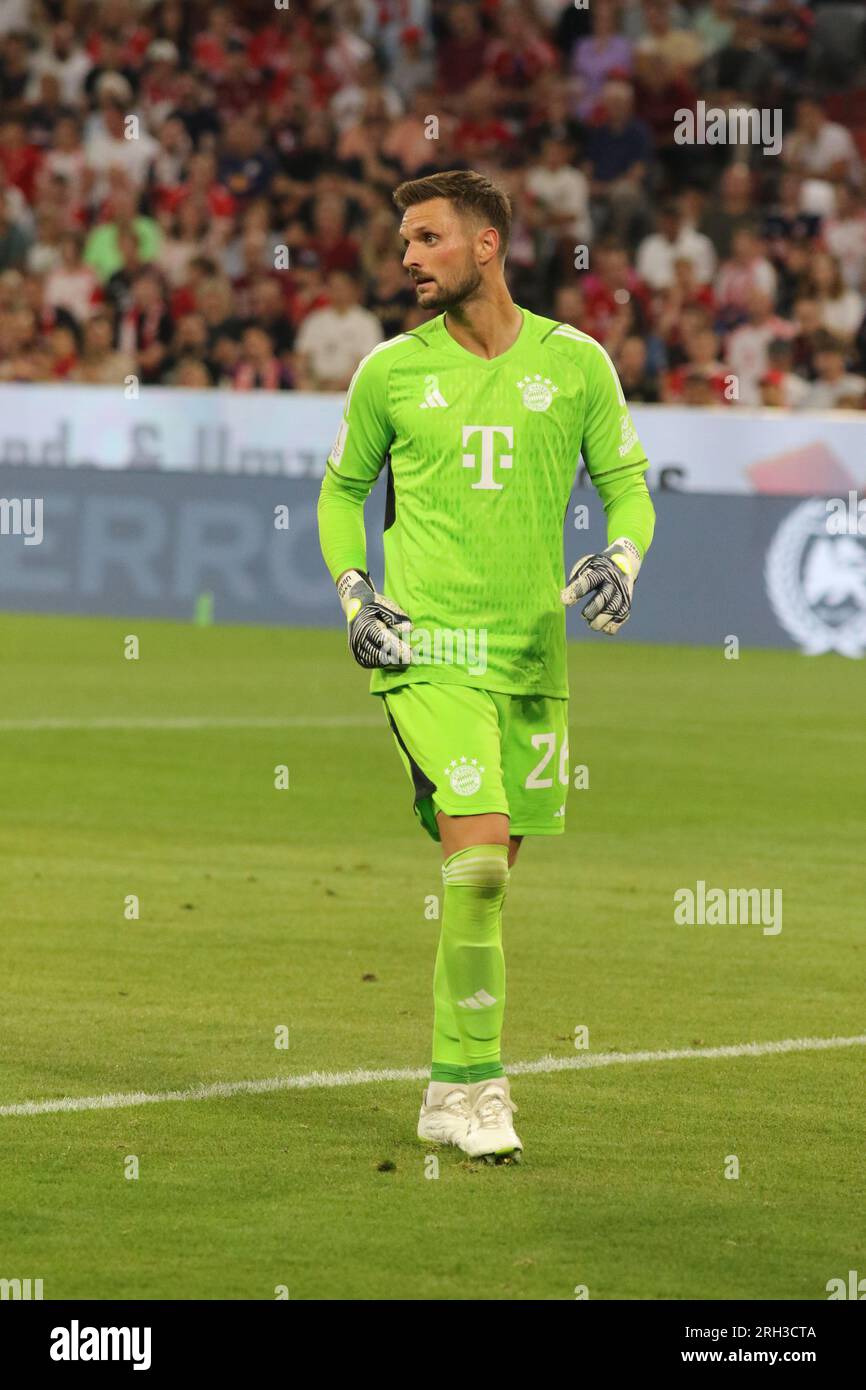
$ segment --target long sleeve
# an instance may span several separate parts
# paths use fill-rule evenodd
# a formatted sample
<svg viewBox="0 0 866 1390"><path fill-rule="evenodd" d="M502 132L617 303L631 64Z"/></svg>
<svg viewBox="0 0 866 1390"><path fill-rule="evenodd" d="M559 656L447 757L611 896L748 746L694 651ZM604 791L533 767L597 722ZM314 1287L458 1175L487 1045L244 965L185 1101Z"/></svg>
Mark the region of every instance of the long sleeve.
<svg viewBox="0 0 866 1390"><path fill-rule="evenodd" d="M364 522L364 504L384 465L394 434L387 406L387 362L389 342L376 348L361 361L348 389L341 426L328 460L318 502L317 514L320 545L325 563L335 582L341 573L350 568L366 570L366 538Z"/></svg>

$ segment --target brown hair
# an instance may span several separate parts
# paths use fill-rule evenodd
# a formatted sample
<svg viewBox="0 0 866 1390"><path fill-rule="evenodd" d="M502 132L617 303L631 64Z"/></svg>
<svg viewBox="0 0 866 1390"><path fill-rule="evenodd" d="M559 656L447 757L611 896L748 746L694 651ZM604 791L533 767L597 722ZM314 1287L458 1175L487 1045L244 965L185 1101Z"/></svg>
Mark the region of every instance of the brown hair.
<svg viewBox="0 0 866 1390"><path fill-rule="evenodd" d="M499 257L504 261L509 245L512 218L512 209L509 196L488 178L475 172L458 170L437 173L400 184L393 194L393 201L401 212L412 206L437 198L444 198L450 201L459 215L471 217L481 225L495 227L500 237Z"/></svg>

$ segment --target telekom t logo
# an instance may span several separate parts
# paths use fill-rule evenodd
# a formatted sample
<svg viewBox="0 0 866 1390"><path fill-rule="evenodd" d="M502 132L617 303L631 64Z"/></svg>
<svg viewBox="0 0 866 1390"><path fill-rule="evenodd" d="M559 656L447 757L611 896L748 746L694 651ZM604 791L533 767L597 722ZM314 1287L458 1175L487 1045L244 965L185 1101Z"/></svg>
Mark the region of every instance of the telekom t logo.
<svg viewBox="0 0 866 1390"><path fill-rule="evenodd" d="M513 427L466 425L463 429L462 442L465 449L473 434L481 432L481 475L480 480L472 484L472 489L501 490L503 485L494 480L493 472L494 462L503 468L511 468L513 460L511 454L501 454L498 458L494 458L494 437L497 433L503 435L508 446L513 449ZM474 468L478 461L475 455L463 453L463 468Z"/></svg>

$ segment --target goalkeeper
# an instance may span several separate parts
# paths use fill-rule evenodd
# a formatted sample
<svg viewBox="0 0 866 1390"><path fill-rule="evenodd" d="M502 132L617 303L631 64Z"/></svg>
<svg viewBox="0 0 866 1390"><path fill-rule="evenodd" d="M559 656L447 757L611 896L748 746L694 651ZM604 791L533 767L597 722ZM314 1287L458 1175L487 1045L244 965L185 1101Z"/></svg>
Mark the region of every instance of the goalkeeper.
<svg viewBox="0 0 866 1390"><path fill-rule="evenodd" d="M505 1001L502 911L512 867L524 836L563 834L569 774L565 606L586 599L582 614L594 631L614 635L630 616L634 585L653 534L654 512L644 479L647 463L612 363L602 345L581 331L514 305L503 274L512 214L508 198L490 179L457 170L402 183L392 196L402 216L403 261L430 320L379 345L361 361L348 388L340 430L328 460L318 506L320 545L347 619L350 650L360 665L372 670L370 691L380 700L412 787L414 811L425 831L442 846L444 890L440 940L435 961L432 1066L417 1125L419 1138L452 1144L488 1161L520 1156L514 1105L500 1053ZM565 578L562 529L580 453L605 508L609 544L603 552L579 558ZM387 472L382 593L367 571L363 505L384 466Z"/></svg>

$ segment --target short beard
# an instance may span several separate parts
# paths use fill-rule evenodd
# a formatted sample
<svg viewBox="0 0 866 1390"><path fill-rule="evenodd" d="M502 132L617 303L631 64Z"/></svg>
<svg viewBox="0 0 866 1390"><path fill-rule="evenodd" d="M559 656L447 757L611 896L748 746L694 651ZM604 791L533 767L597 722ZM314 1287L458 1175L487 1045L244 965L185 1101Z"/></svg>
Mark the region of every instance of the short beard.
<svg viewBox="0 0 866 1390"><path fill-rule="evenodd" d="M463 278L455 285L449 288L443 288L437 284L434 295L423 302L424 309L451 310L456 309L475 296L482 282L481 274L473 264L469 268Z"/></svg>

